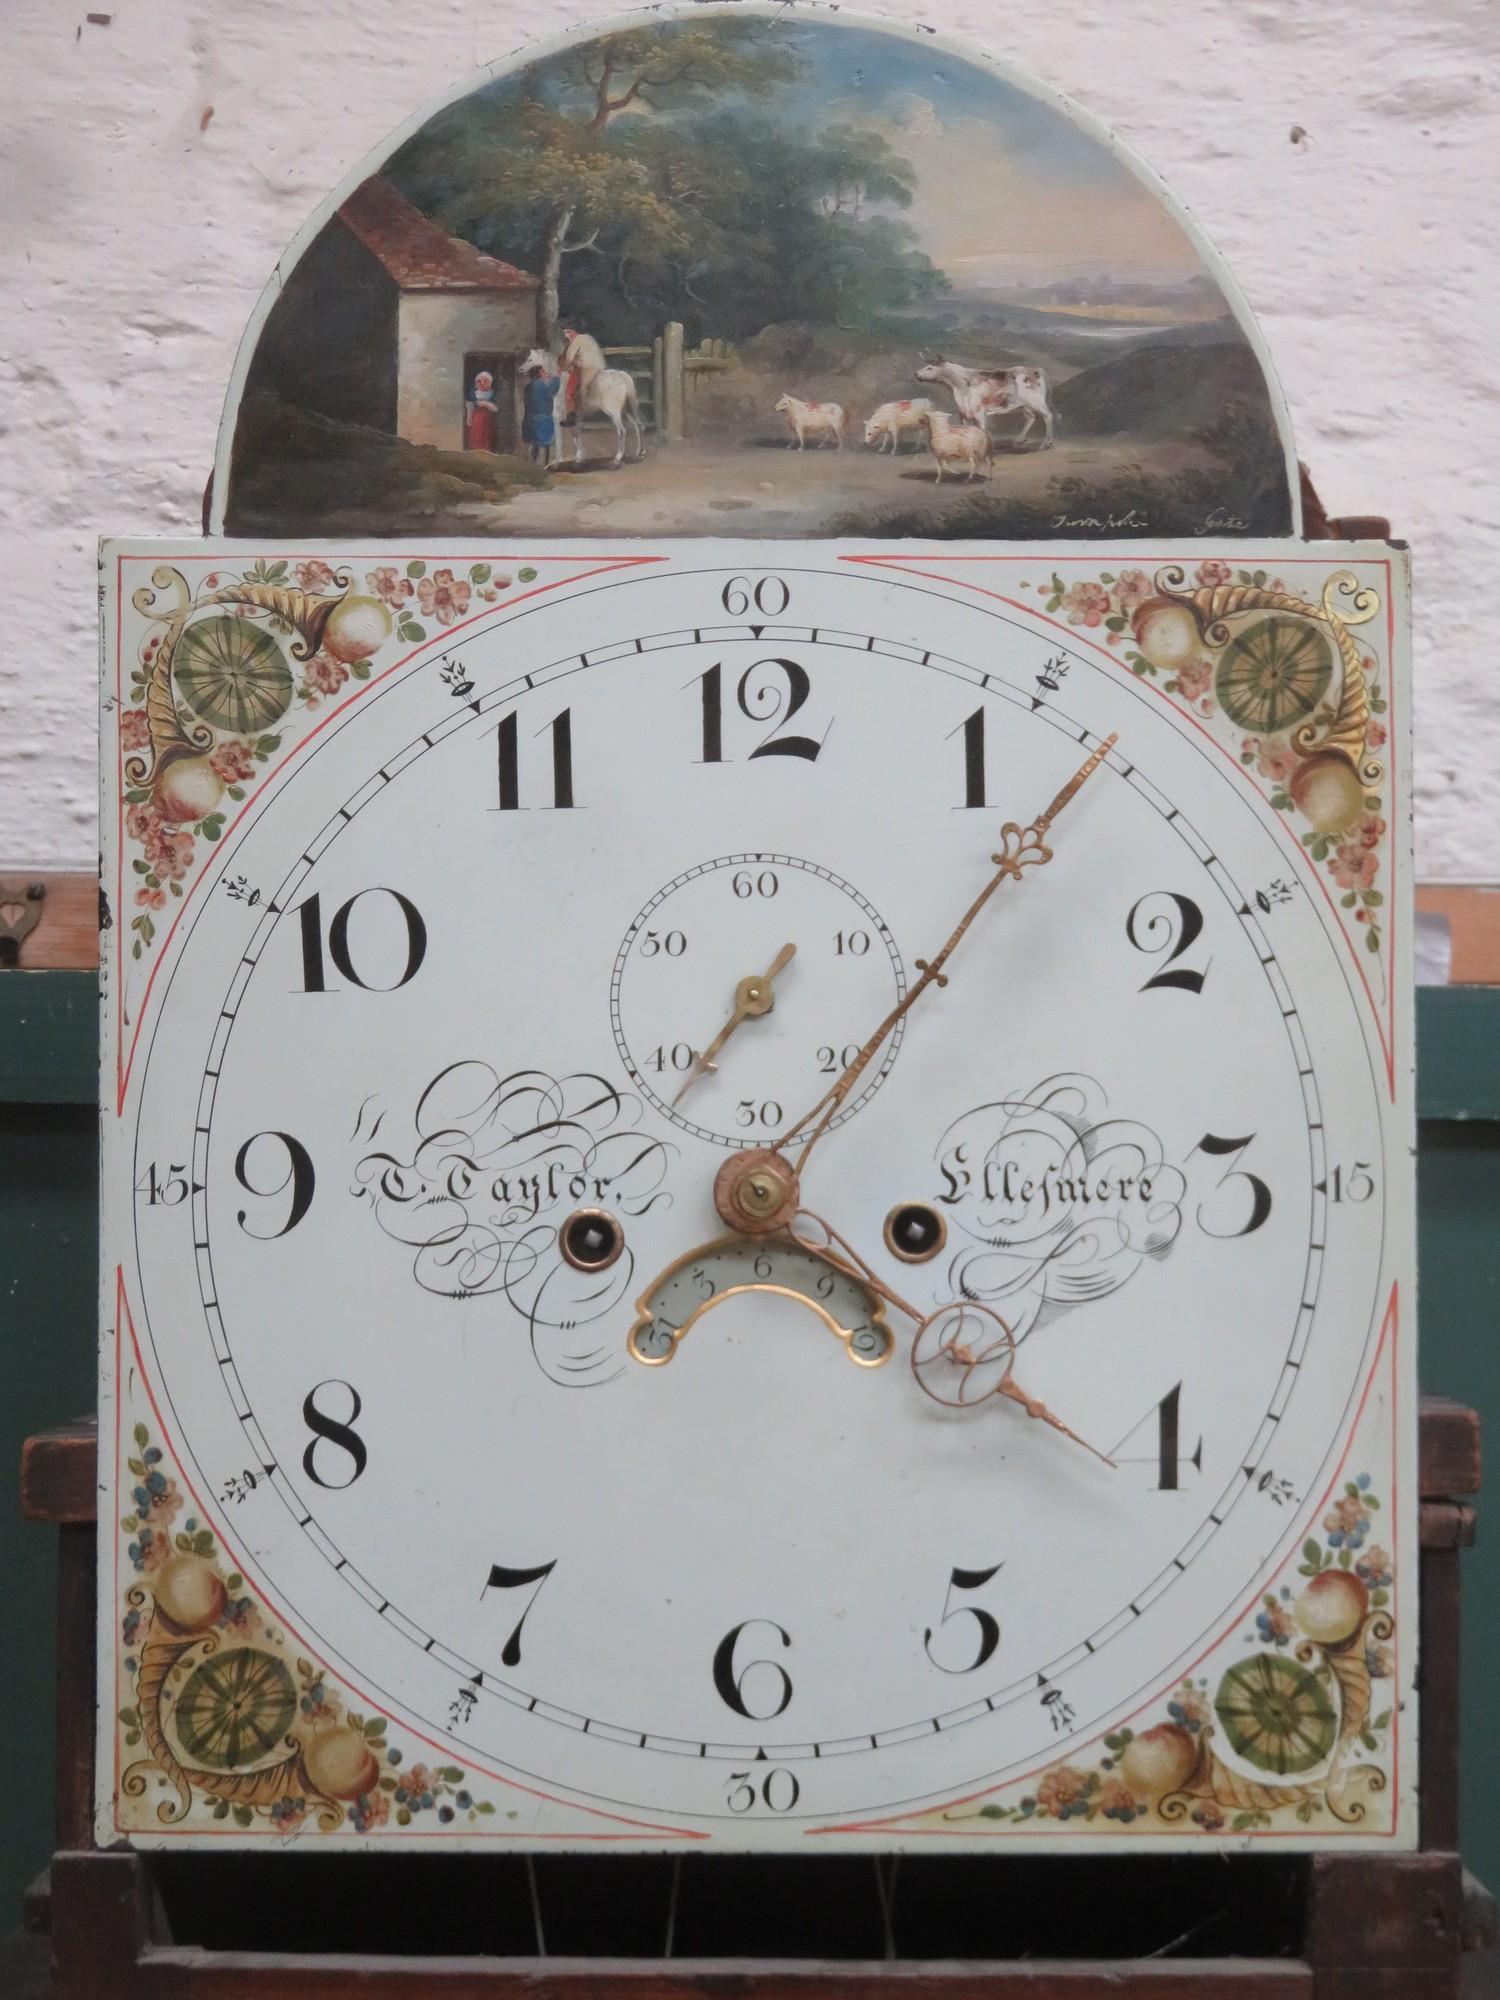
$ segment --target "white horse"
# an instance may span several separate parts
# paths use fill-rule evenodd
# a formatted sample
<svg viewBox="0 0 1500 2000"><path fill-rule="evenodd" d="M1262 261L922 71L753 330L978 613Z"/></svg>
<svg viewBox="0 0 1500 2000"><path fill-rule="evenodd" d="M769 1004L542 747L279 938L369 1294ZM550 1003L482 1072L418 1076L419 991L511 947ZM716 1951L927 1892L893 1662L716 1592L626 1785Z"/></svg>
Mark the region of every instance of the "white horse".
<svg viewBox="0 0 1500 2000"><path fill-rule="evenodd" d="M589 334L569 331L562 358L557 362L543 349L535 348L526 356L522 374L536 364L551 374L555 368L566 380L569 369L578 369L577 419L590 410L597 410L608 418L615 432L616 448L613 464L618 467L624 460L627 421L635 427L636 460L645 457L643 426L640 419L635 381L627 371L607 367L600 344ZM583 462L582 426L574 423L574 463ZM554 449L560 452L560 439Z"/></svg>

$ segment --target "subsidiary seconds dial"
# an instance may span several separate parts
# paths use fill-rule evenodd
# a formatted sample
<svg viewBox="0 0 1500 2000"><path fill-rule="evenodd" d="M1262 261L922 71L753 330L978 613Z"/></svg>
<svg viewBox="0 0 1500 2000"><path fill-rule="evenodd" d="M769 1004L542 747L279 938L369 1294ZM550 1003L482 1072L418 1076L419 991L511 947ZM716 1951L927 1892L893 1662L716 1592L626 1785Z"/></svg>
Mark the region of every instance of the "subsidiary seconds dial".
<svg viewBox="0 0 1500 2000"><path fill-rule="evenodd" d="M723 855L688 868L661 887L633 919L619 947L611 984L611 1018L616 1045L632 1084L684 1130L724 1147L765 1144L779 1136L802 1102L851 1064L870 1024L900 1000L908 982L891 929L871 901L841 876L814 860L766 850ZM835 1122L844 1123L866 1104L892 1069L901 1044L901 1025ZM779 957L785 959L773 981L764 977ZM741 1005L748 985L754 990L748 1013ZM705 1053L717 1039L721 1045L704 1068Z"/></svg>

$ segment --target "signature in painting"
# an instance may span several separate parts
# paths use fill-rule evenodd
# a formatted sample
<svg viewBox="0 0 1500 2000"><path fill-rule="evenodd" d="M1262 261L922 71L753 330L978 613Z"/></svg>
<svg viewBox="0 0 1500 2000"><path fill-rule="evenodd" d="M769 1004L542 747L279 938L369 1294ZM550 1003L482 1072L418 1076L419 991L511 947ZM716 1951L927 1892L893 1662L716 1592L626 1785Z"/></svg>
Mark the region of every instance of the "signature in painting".
<svg viewBox="0 0 1500 2000"><path fill-rule="evenodd" d="M1133 507L1122 513L1111 512L1101 515L1071 515L1063 512L1053 517L1052 528L1057 531L1080 530L1090 532L1144 532L1150 529L1150 519L1137 508Z"/></svg>
<svg viewBox="0 0 1500 2000"><path fill-rule="evenodd" d="M1048 1077L1025 1092L977 1107L953 1122L938 1144L937 1165L942 1186L937 1198L948 1210L958 1231L967 1238L950 1261L949 1275L956 1295L996 1306L1019 1343L1038 1323L1118 1290L1146 1260L1166 1257L1181 1230L1185 1176L1164 1160L1160 1139L1143 1123L1106 1117L1105 1093L1093 1078L1065 1073Z"/></svg>
<svg viewBox="0 0 1500 2000"><path fill-rule="evenodd" d="M1215 533L1243 533L1249 530L1249 521L1221 506L1217 506L1209 511L1194 530L1195 534L1200 536Z"/></svg>
<svg viewBox="0 0 1500 2000"><path fill-rule="evenodd" d="M557 1078L536 1069L501 1075L487 1063L472 1058L444 1066L421 1093L411 1119L412 1141L396 1148L386 1132L387 1113L373 1097L361 1109L353 1136L366 1146L355 1167L353 1194L367 1204L383 1234L414 1251L411 1273L422 1290L455 1301L501 1293L527 1322L534 1356L548 1378L566 1387L587 1387L612 1378L624 1366L620 1345L589 1330L630 1290L634 1266L629 1246L605 1271L581 1272L562 1258L557 1226L576 1207L607 1206L623 1218L636 1218L671 1198L664 1185L675 1150L638 1130L642 1104L594 1072Z"/></svg>

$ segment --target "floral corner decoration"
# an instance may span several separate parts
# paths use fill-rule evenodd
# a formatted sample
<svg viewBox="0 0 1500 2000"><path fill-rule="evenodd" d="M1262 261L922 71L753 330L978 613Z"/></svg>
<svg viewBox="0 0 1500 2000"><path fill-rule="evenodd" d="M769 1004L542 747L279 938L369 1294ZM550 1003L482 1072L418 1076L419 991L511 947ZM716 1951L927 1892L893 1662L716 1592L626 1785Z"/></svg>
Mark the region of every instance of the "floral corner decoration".
<svg viewBox="0 0 1500 2000"><path fill-rule="evenodd" d="M312 1823L320 1832L362 1835L409 1827L429 1814L438 1825L477 1826L498 1813L458 1765L417 1762L390 1741L387 1720L354 1713L324 1671L291 1650L286 1634L267 1618L238 1573L226 1569L212 1532L191 1515L176 1526L185 1502L145 1424L134 1426L133 1511L120 1522L133 1577L124 1594L122 1692L131 1698L117 1709L117 1726L126 1752L145 1746L145 1754L126 1764L120 1782L121 1804L158 1794L154 1817L165 1826L196 1818L288 1837Z"/></svg>
<svg viewBox="0 0 1500 2000"><path fill-rule="evenodd" d="M1251 1649L1229 1664L1211 1690L1208 1677L1185 1678L1166 1701L1162 1718L1140 1732L1125 1726L1104 1736L1101 1756L1092 1764L1055 1763L1013 1803L988 1802L947 1809L941 1821L1052 1822L1062 1832L1071 1821L1107 1821L1141 1830L1253 1833L1282 1825L1356 1827L1366 1818L1369 1799L1387 1790L1392 1701L1373 1714L1376 1682L1393 1680L1392 1558L1383 1548L1364 1545L1380 1503L1366 1473L1347 1483L1323 1519L1323 1538L1305 1541L1297 1572L1306 1582L1267 1594L1240 1642Z"/></svg>
<svg viewBox="0 0 1500 2000"><path fill-rule="evenodd" d="M1191 575L1172 567L1152 575L1133 567L1066 584L1057 572L1037 588L1047 612L1103 636L1136 675L1150 679L1197 716L1230 724L1241 764L1267 783L1272 808L1305 822L1301 843L1332 878L1348 920L1362 931L1368 952L1381 950L1384 895L1377 882L1387 825L1383 795L1384 768L1374 755L1387 745L1386 704L1374 655L1360 649L1349 629L1373 619L1380 601L1348 571L1328 577L1319 604L1302 599L1280 578L1207 559Z"/></svg>
<svg viewBox="0 0 1500 2000"><path fill-rule="evenodd" d="M146 622L118 726L124 773L124 837L135 849L130 864L135 881L131 953L139 961L157 942L156 916L183 892L201 842L214 844L223 834L230 804L243 802L262 767L287 744L288 734L351 683L369 680L372 660L393 636L409 646L424 643L430 634L416 611L442 629L468 615L474 602L497 603L514 578L488 561L472 564L464 577L421 561L375 567L365 574L366 594L355 594L353 576L315 558L295 563L260 560L241 573L210 571L194 589L180 571L164 563L131 600ZM522 584L536 579L535 568L515 572Z"/></svg>

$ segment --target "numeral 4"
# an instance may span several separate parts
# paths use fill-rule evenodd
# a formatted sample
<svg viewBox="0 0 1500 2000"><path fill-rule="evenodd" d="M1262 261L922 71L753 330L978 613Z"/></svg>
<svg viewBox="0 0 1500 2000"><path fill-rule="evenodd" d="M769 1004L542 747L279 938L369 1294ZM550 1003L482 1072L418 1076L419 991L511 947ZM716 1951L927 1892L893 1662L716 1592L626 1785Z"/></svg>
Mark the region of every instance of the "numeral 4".
<svg viewBox="0 0 1500 2000"><path fill-rule="evenodd" d="M1178 1490L1182 1485L1184 1468L1190 1466L1195 1473L1201 1471L1203 1447L1201 1433L1191 1453L1183 1454L1181 1439L1181 1386L1180 1381L1161 1399L1159 1403L1131 1428L1109 1454L1117 1464L1152 1464L1156 1469L1157 1491Z"/></svg>

